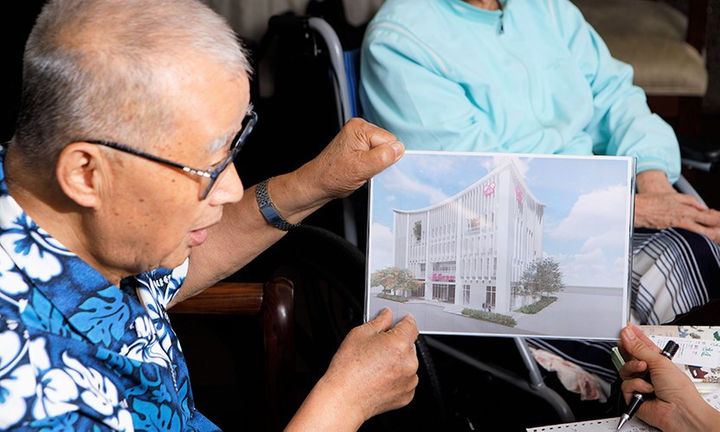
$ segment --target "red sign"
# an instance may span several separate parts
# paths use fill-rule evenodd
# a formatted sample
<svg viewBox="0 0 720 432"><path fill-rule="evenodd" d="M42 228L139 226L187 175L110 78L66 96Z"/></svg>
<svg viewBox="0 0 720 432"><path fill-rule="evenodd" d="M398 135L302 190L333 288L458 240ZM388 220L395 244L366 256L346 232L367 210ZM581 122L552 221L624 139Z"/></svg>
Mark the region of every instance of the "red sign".
<svg viewBox="0 0 720 432"><path fill-rule="evenodd" d="M483 186L483 194L487 197L489 197L493 195L495 191L496 187L496 182L492 181Z"/></svg>
<svg viewBox="0 0 720 432"><path fill-rule="evenodd" d="M454 282L455 280L455 276L453 275L446 275L439 273L433 273L431 276L431 280L436 281L445 281Z"/></svg>

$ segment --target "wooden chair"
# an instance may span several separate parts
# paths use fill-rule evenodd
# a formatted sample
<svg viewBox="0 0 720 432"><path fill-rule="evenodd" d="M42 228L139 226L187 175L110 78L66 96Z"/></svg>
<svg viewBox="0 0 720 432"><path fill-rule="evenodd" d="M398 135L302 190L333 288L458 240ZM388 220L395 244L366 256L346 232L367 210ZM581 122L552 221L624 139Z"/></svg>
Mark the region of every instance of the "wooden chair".
<svg viewBox="0 0 720 432"><path fill-rule="evenodd" d="M175 305L169 312L173 314L261 315L264 347L265 401L265 428L270 431L281 431L293 410L294 397L293 392L293 379L295 358L293 328L294 307L293 302L293 283L284 277L276 277L265 283L247 283L225 282L217 284L198 295Z"/></svg>
<svg viewBox="0 0 720 432"><path fill-rule="evenodd" d="M664 118L676 120L675 129L678 134L697 136L700 131L702 99L706 92L708 77L704 55L708 4L708 0L687 0L687 15L660 0L572 0L606 43L613 57L632 65L635 72L634 83L644 89L648 97L648 103L653 111Z"/></svg>

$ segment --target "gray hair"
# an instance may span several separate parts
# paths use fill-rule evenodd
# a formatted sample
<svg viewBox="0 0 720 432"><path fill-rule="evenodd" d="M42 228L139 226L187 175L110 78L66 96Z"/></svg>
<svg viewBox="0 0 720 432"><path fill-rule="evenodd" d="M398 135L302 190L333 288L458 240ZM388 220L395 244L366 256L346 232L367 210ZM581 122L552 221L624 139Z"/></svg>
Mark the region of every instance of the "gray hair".
<svg viewBox="0 0 720 432"><path fill-rule="evenodd" d="M43 169L54 167L57 157L64 147L74 141L89 139L119 141L129 145L147 147L167 136L175 121L168 98L161 91L168 72L188 71L188 56L213 61L239 76L252 74L245 50L224 19L197 0L51 0L42 10L27 42L24 57L21 105L11 149L22 154L22 159L28 167Z"/></svg>

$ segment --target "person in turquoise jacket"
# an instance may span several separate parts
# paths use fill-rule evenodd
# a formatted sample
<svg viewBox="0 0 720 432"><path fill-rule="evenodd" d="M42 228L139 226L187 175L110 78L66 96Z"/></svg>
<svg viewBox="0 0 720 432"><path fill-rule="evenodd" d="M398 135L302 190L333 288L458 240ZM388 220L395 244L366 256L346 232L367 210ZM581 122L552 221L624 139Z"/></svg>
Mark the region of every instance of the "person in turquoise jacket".
<svg viewBox="0 0 720 432"><path fill-rule="evenodd" d="M648 108L644 92L632 83L633 71L630 66L612 58L605 44L574 5L566 0L388 0L368 26L362 49L360 98L367 119L390 130L411 149L556 154L633 156L637 158L636 226L659 228L678 226L707 235L716 242L720 241L720 213L708 209L689 196L677 193L671 186L680 176L680 157L678 144L672 128Z"/></svg>
<svg viewBox="0 0 720 432"><path fill-rule="evenodd" d="M427 150L633 156L638 164L631 302L634 322L656 324L665 323L720 294L718 264L720 233L720 213L672 189L680 174L680 150L672 128L648 108L644 91L632 84L633 68L613 58L604 42L573 4L566 0L387 0L367 27L361 53L360 99L367 119L393 132L409 149ZM552 343L540 347L553 350ZM605 371L614 376L611 365Z"/></svg>

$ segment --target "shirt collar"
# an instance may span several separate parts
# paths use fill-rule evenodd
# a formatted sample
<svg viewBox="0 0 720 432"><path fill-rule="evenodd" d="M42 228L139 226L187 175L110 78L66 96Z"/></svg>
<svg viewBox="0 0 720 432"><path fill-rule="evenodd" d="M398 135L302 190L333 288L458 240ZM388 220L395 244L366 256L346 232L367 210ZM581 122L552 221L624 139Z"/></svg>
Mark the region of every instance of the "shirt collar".
<svg viewBox="0 0 720 432"><path fill-rule="evenodd" d="M10 258L29 284L42 293L50 302L68 321L71 325L76 326L77 320L83 317L82 311L96 313L104 298L110 304L115 304L124 297L120 288L112 284L101 274L69 250L33 221L9 194L4 174L4 160L6 149L0 147L0 246ZM127 312L131 314L141 312L137 307L141 307L137 301L127 306Z"/></svg>
<svg viewBox="0 0 720 432"><path fill-rule="evenodd" d="M497 25L502 18L504 9L507 7L507 0L500 0L501 9L492 11L479 8L471 5L462 0L443 0L441 3L445 4L453 13L457 14L466 19L467 19L488 24Z"/></svg>

